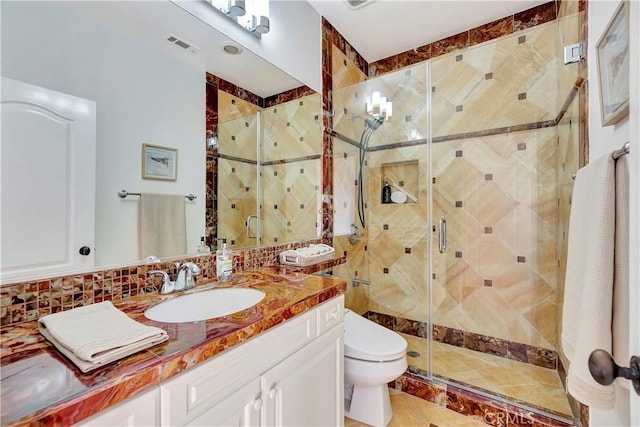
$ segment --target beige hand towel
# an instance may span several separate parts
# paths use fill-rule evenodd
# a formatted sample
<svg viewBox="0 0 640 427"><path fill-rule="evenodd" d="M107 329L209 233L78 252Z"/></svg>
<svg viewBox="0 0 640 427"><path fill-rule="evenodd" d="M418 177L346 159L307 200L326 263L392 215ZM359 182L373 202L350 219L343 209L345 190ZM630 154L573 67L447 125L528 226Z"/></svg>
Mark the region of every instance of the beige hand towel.
<svg viewBox="0 0 640 427"><path fill-rule="evenodd" d="M112 302L106 301L61 312L39 318L39 328L41 333L64 354L68 357L84 372L88 371L169 339L167 333L159 328L145 325L135 321L113 306Z"/></svg>
<svg viewBox="0 0 640 427"><path fill-rule="evenodd" d="M139 246L140 258L144 259L152 255L160 258L187 254L186 233L185 198L181 195L173 195L142 193L139 205Z"/></svg>
<svg viewBox="0 0 640 427"><path fill-rule="evenodd" d="M615 238L613 302L612 337L612 354L618 365L627 367L631 356L629 348L629 241L629 177L627 161L628 157L624 155L616 161L616 209L615 219L616 225Z"/></svg>
<svg viewBox="0 0 640 427"><path fill-rule="evenodd" d="M623 214L622 205L627 204L628 184L616 183L616 165L614 160L608 155L595 161L578 171L574 188L569 228L569 240L561 339L563 349L570 363L567 382L569 392L582 403L595 408L610 409L615 405L615 390L613 386L601 386L592 377L588 368L588 358L593 350L602 349L611 352L613 339L612 326L613 317L620 318L619 322L629 314L623 309L617 312L614 303L614 292L618 301L625 302L622 294L629 291L623 287L614 285L614 281L623 280L628 263L625 257L623 247L627 244L628 214ZM628 174L622 165L621 180ZM619 264L616 268L616 277L614 271L614 264Z"/></svg>

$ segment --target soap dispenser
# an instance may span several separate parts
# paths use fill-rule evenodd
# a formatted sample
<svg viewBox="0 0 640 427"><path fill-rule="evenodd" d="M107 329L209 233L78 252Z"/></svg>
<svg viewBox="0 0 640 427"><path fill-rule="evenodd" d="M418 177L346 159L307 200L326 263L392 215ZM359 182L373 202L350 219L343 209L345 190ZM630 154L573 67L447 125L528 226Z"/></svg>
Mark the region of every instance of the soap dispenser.
<svg viewBox="0 0 640 427"><path fill-rule="evenodd" d="M205 238L203 235L200 240L200 242L196 249L196 252L199 253L208 253L210 252L210 248L207 244L206 246Z"/></svg>
<svg viewBox="0 0 640 427"><path fill-rule="evenodd" d="M216 251L216 274L218 282L223 282L231 280L233 266L232 259L232 251L227 247L226 243L226 239L220 239L223 243L221 248Z"/></svg>
<svg viewBox="0 0 640 427"><path fill-rule="evenodd" d="M391 194L391 189L387 181L386 183L386 180L382 189L382 194L381 199L382 197L381 203L386 204L392 203Z"/></svg>

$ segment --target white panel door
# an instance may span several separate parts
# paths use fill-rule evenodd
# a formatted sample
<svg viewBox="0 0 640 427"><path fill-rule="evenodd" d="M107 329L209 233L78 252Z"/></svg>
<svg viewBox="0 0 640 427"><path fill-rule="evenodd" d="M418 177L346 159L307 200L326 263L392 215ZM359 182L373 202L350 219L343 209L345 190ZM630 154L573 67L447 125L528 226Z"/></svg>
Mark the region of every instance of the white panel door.
<svg viewBox="0 0 640 427"><path fill-rule="evenodd" d="M96 107L94 102L3 77L1 91L1 190L0 223L1 227L0 278L3 282L23 276L37 277L92 267L94 255Z"/></svg>

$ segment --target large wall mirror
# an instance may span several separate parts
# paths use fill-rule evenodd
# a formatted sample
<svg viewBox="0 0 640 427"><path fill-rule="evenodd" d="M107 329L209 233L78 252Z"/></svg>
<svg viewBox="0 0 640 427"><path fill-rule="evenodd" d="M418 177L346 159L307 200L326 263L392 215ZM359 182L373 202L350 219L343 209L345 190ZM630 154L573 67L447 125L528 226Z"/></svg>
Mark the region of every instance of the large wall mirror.
<svg viewBox="0 0 640 427"><path fill-rule="evenodd" d="M96 166L85 178L95 175L95 232L84 239L91 252L91 265L79 270L89 270L141 262L138 245L138 196L119 197L118 192L196 195L194 200L184 199L187 224L187 255L195 252L202 235L211 240L224 237L235 249L316 238L319 234L319 207L321 172L321 97L313 91L295 92L303 84L245 48L239 55L224 55L222 46L233 41L172 2L1 2L2 76L22 82L95 102L95 158L84 163ZM144 179L141 169L142 144L165 147L176 151L178 164L175 181ZM206 80L211 74L264 100L258 103L216 87L217 120L214 140L205 117L211 87ZM27 270L2 267L2 285L30 278L78 272L78 265L70 265L67 271L43 266ZM2 222L3 230L11 227L23 230L27 247L36 248L51 236L39 234L33 224L26 220L21 224ZM3 175L2 185L20 186L20 182ZM56 201L49 200L39 204L44 213ZM293 97L278 99L275 94L298 93ZM192 47L182 48L171 36ZM215 172L211 168L211 159L216 159ZM215 179L215 185L207 185L207 180ZM73 179L86 179L69 173ZM67 252L78 252L74 246Z"/></svg>

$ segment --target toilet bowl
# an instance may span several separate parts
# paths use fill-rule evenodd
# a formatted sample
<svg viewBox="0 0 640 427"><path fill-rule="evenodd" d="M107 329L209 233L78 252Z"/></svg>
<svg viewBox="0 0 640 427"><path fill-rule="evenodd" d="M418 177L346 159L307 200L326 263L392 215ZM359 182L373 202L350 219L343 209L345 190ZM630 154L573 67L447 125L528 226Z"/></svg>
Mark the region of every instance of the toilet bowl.
<svg viewBox="0 0 640 427"><path fill-rule="evenodd" d="M395 380L407 369L407 361L406 357L407 343L400 335L357 314L347 309L344 318L344 327L345 331L344 342L345 416L360 422L379 427L386 426L391 419L392 415L388 386L388 382Z"/></svg>

